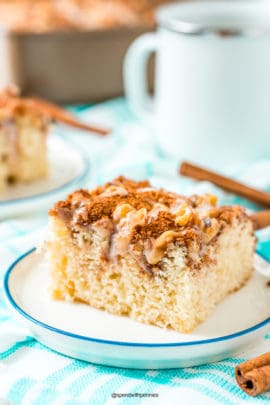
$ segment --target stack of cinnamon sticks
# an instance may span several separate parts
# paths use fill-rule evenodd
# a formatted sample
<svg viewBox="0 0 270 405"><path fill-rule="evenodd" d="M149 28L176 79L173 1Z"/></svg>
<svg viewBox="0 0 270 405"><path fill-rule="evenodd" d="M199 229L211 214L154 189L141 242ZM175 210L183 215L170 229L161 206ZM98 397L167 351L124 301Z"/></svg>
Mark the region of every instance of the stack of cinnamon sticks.
<svg viewBox="0 0 270 405"><path fill-rule="evenodd" d="M270 352L267 353L238 365L235 369L235 374L236 380L241 389L249 395L252 396L256 396L266 391L270 390Z"/></svg>

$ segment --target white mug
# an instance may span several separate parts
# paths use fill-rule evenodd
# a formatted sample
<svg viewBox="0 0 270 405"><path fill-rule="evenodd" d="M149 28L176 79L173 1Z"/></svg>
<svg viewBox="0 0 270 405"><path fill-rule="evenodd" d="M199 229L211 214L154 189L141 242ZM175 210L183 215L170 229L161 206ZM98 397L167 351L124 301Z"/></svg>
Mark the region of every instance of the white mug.
<svg viewBox="0 0 270 405"><path fill-rule="evenodd" d="M127 53L124 65L124 76L126 95L132 109L138 117L149 123L153 123L163 152L167 155L182 159L186 159L215 168L223 168L227 171L232 171L257 159L270 157L270 6L264 1L242 1L226 2L197 2L181 3L162 7L157 11L158 31L141 36L132 44ZM149 54L156 51L156 66L155 93L154 100L148 93L145 73Z"/></svg>

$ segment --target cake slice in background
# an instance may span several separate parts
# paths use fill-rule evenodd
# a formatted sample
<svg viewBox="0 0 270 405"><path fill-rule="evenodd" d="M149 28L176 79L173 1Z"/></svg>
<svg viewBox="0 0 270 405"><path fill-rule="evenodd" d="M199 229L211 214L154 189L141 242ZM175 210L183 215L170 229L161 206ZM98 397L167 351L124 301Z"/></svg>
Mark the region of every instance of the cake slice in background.
<svg viewBox="0 0 270 405"><path fill-rule="evenodd" d="M3 190L8 183L14 183L29 182L44 178L48 174L49 168L47 152L47 136L52 122L60 122L66 125L103 136L108 135L110 131L106 128L99 127L78 121L72 114L60 107L54 104L38 98L25 98L19 97L16 86L7 88L0 93L0 191Z"/></svg>
<svg viewBox="0 0 270 405"><path fill-rule="evenodd" d="M51 276L53 296L58 299L83 302L113 314L125 315L144 323L172 329L181 332L191 332L198 324L206 319L215 306L230 293L242 287L252 274L255 241L252 222L241 207L216 207L216 197L210 195L186 197L159 189L154 189L147 181L137 182L120 177L92 191L80 190L68 196L67 200L58 202L50 212L49 233L47 244L47 251Z"/></svg>
<svg viewBox="0 0 270 405"><path fill-rule="evenodd" d="M49 128L50 120L43 113L29 105L22 99L18 97L16 88L8 88L0 93L0 190L4 188L7 183L22 182L28 182L45 177L48 171L48 166L46 148L46 140Z"/></svg>

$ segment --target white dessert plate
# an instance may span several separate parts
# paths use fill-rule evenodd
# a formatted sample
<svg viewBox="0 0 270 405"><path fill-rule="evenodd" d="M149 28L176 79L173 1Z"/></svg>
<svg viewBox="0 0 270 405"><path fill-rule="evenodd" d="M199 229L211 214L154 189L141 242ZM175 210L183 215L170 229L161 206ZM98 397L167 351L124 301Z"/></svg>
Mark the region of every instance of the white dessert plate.
<svg viewBox="0 0 270 405"><path fill-rule="evenodd" d="M213 362L229 357L244 350L250 345L256 344L256 339L262 338L270 326L270 287L266 284L270 277L270 264L256 255L255 265L256 269L252 277L242 289L230 295L214 309L210 317L191 334L183 334L136 322L128 318L112 315L80 303L72 303L53 300L50 296L48 267L42 253L34 249L21 256L7 271L4 281L4 289L7 300L17 315L25 321L35 338L45 345L58 352L79 359L105 365L129 368L154 369L186 367ZM260 271L262 267L264 274Z"/></svg>
<svg viewBox="0 0 270 405"><path fill-rule="evenodd" d="M50 207L56 201L63 197L69 192L73 190L81 182L88 172L89 164L87 159L82 152L76 148L73 144L55 133L51 133L48 140L49 176L45 179L39 180L26 184L16 184L8 186L6 190L0 194L0 218L5 218L26 212L30 212L36 209Z"/></svg>

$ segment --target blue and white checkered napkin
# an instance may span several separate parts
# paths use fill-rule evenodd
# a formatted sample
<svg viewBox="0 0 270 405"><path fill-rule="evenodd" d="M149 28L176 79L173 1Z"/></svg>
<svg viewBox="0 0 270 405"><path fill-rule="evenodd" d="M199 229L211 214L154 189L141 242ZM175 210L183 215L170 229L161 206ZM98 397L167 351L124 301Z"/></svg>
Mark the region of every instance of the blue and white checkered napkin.
<svg viewBox="0 0 270 405"><path fill-rule="evenodd" d="M50 350L34 340L25 327L13 318L5 304L0 289L0 405L7 403L27 405L68 405L111 404L115 405L144 404L221 404L232 405L248 403L261 404L270 402L270 392L255 399L247 396L239 389L234 380L234 366L245 359L270 350L270 334L252 351L248 352L237 358L230 358L215 364L183 369L155 371L133 370L120 369L90 364L62 356ZM77 132L65 132L65 137L70 138L89 153L91 168L88 178L82 186L89 187L99 184L120 174L138 179L148 177L153 184L184 193L212 191L214 187L207 183L194 183L186 179L181 179L176 174L178 162L164 159L158 153L154 137L147 133L132 116L123 99L117 99L92 108L86 107L74 109L82 118L106 124L115 128L114 134L107 138L100 138ZM37 212L32 214L0 222L0 277L2 277L9 264L24 252L42 240L47 220L46 212ZM239 177L263 188L270 187L270 162L257 162ZM270 256L269 228L259 233L259 248L266 255ZM222 203L239 203L239 199L215 189ZM111 393L135 393L133 398L118 397L112 398ZM154 397L140 398L137 394L159 394L158 398Z"/></svg>

